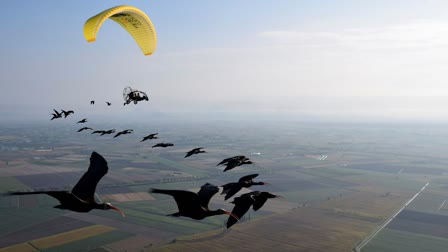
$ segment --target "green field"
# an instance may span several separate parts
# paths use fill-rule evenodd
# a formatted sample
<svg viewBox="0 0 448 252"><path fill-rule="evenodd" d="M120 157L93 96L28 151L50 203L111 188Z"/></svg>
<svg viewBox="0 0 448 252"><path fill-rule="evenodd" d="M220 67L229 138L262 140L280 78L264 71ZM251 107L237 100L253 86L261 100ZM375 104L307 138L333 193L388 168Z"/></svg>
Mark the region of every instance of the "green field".
<svg viewBox="0 0 448 252"><path fill-rule="evenodd" d="M362 252L423 252L421 251L429 252L439 252L446 251L448 244L448 239L432 236L401 231L396 230L392 230L385 228L370 242L362 249Z"/></svg>
<svg viewBox="0 0 448 252"><path fill-rule="evenodd" d="M45 252L56 252L65 251L76 252L80 252L96 248L96 247L128 238L133 236L132 234L118 230L114 230L106 233L83 239L73 242L67 243L62 245L40 250L40 251Z"/></svg>
<svg viewBox="0 0 448 252"><path fill-rule="evenodd" d="M29 190L30 188L19 181L13 177L0 177L0 193L4 192L13 191L25 190ZM0 198L0 200L1 202L2 198ZM1 204L0 204L1 207L3 205Z"/></svg>
<svg viewBox="0 0 448 252"><path fill-rule="evenodd" d="M58 209L55 209L51 207L35 207L31 208L0 208L0 215L2 220L0 223L0 232L5 234L25 228L34 224L40 223L55 217L62 215L64 212Z"/></svg>

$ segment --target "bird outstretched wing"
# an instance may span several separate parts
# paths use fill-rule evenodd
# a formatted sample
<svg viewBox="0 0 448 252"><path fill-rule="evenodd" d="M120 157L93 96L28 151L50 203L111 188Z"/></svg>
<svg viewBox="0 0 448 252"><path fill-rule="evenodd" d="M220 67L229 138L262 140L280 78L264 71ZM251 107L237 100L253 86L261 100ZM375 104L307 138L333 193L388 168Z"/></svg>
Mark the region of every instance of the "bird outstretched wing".
<svg viewBox="0 0 448 252"><path fill-rule="evenodd" d="M94 202L94 196L97 184L101 179L108 171L108 167L107 162L102 156L95 152L92 152L90 159L90 163L89 167L87 171L81 178L72 190L72 193L80 199L89 202Z"/></svg>
<svg viewBox="0 0 448 252"><path fill-rule="evenodd" d="M253 179L259 175L260 174L249 174L251 175L244 176L239 179L239 182L249 181Z"/></svg>
<svg viewBox="0 0 448 252"><path fill-rule="evenodd" d="M228 160L226 167L223 171L226 172L224 171L230 170L236 167L241 165L242 161L241 161L237 159L233 159L229 161Z"/></svg>
<svg viewBox="0 0 448 252"><path fill-rule="evenodd" d="M239 197L234 198L234 202L230 202L236 205L235 206L232 211L232 213L238 217L240 219L245 215L255 201L253 197L252 193L248 193L244 194ZM227 228L229 228L237 222L238 220L231 216L230 216L226 224Z"/></svg>
<svg viewBox="0 0 448 252"><path fill-rule="evenodd" d="M202 206L206 208L207 208L211 198L218 192L219 192L219 188L216 186L209 183L207 183L203 185L198 193L199 198L201 205Z"/></svg>
<svg viewBox="0 0 448 252"><path fill-rule="evenodd" d="M253 196L253 197L255 200L255 202L253 204L253 210L256 211L260 209L266 202L268 199L267 195L263 192Z"/></svg>
<svg viewBox="0 0 448 252"><path fill-rule="evenodd" d="M46 194L56 199L62 204L69 202L74 200L74 201L78 200L75 195L67 191L34 191L32 192L10 192L7 194L12 195L23 195L42 194Z"/></svg>
<svg viewBox="0 0 448 252"><path fill-rule="evenodd" d="M232 182L221 186L222 188L223 186L223 192L222 190L221 194L226 194L231 190L233 186L237 184L237 183Z"/></svg>
<svg viewBox="0 0 448 252"><path fill-rule="evenodd" d="M221 186L223 187L223 191L222 194L226 194L225 199L226 200L230 198L240 191L242 188L241 184L239 183L228 183L228 184Z"/></svg>
<svg viewBox="0 0 448 252"><path fill-rule="evenodd" d="M190 191L178 190L173 190L159 189L151 188L150 191L152 193L156 193L168 195L172 196L176 202L177 206L178 206L179 212L190 212L195 208L200 206L200 201L198 195L195 193Z"/></svg>

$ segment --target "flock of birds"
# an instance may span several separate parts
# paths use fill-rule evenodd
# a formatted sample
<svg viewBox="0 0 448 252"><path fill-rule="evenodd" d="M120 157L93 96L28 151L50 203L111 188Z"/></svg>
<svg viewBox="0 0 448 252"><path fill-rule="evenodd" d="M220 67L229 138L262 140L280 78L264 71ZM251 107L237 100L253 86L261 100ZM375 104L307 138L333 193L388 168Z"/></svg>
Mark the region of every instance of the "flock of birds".
<svg viewBox="0 0 448 252"><path fill-rule="evenodd" d="M215 194L219 192L219 187L206 182L200 189L199 192L195 193L190 191L180 190L155 189L151 188L149 192L169 195L173 197L178 207L178 212L168 215L177 217L182 216L189 217L193 219L200 220L210 216L220 215L225 214L230 216L227 221L226 225L228 229L233 225L247 213L251 207L256 211L262 207L269 198L283 198L282 196L273 194L268 192L253 191L234 198L230 203L235 205L231 212L224 209L210 210L208 206L211 199ZM255 185L269 185L269 183L263 182L255 182L252 180L260 174L251 174L241 177L237 182L233 182L220 186L223 188L221 195L225 195L225 200L229 199L239 192L243 188L248 188ZM234 156L221 161L218 165L227 165L223 172L245 164L253 164L246 156ZM185 157L195 154L202 153L201 147L188 152Z"/></svg>
<svg viewBox="0 0 448 252"><path fill-rule="evenodd" d="M246 193L234 198L231 204L235 204L231 212L224 209L213 210L209 209L209 202L214 195L219 192L219 187L206 182L197 193L184 190L176 190L160 189L150 188L149 193L171 195L174 199L178 208L178 212L168 215L178 217L183 216L197 220L201 220L207 217L224 214L229 215L226 225L229 228L240 220L251 208L255 211L259 210L266 202L270 198L282 198L284 197L267 192L254 191ZM61 203L54 208L64 209L79 212L88 212L94 209L107 210L112 209L125 216L123 211L109 203L99 203L95 201L95 191L98 183L108 171L108 165L106 159L96 152L92 152L90 159L90 164L87 170L71 191L43 191L21 192L9 192L8 195L46 194L56 199ZM232 182L221 186L223 189L220 195L225 195L225 200L229 199L239 192L243 188L248 188L255 185L269 185L269 183L252 181L260 174L251 174L242 177L236 182ZM254 164L249 158L243 155L226 158L216 165L221 165L225 166L224 172L245 164ZM51 120L68 116L75 113L72 110L59 112L55 109ZM185 158L202 153L206 153L203 146L191 150L186 153ZM109 130L96 130L91 133L93 134L97 133L102 135L115 133L115 129ZM133 129L126 129L115 134L114 138L126 134L132 133ZM141 142L157 138L158 133L153 133L144 137ZM151 147L164 147L175 146L172 143L159 143ZM77 131L79 132L93 128L87 127L83 127ZM86 123L88 118L84 118L76 123ZM111 103L107 103L109 107Z"/></svg>
<svg viewBox="0 0 448 252"><path fill-rule="evenodd" d="M61 112L56 111L58 110L53 109L54 113L52 113L53 117L50 119L52 120L60 118L62 118L63 115L64 117L65 118L71 114L74 114L74 111L72 110L66 111L61 109Z"/></svg>
<svg viewBox="0 0 448 252"><path fill-rule="evenodd" d="M81 132L86 130L90 130L93 132L90 134L99 134L100 136L114 134L113 138L116 138L121 135L131 134L135 130L131 129L126 129L118 132L117 133L115 129L101 130L94 130L93 128L89 127L83 127L76 131ZM67 118L70 114L74 114L73 110L66 111L61 109L61 112L56 111L58 110L53 109L54 113L50 113L53 117L49 120L52 120L62 118ZM151 147L153 148L160 147L164 148L169 147L175 145L172 143L168 143L160 142ZM158 139L157 135L159 134L157 133L152 133L142 138L141 142L152 139ZM80 120L75 124L83 124L88 122L88 118L84 118ZM94 100L93 99L90 103L92 105L96 104ZM106 102L107 106L111 106L111 102Z"/></svg>

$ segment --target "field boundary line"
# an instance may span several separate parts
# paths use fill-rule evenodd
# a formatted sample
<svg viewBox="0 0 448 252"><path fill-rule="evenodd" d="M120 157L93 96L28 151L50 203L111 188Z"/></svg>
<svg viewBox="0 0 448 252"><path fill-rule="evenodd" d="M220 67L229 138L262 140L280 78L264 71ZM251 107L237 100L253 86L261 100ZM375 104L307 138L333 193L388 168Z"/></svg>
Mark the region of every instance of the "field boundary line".
<svg viewBox="0 0 448 252"><path fill-rule="evenodd" d="M354 248L353 249L354 252L361 252L361 249L369 242L398 215L403 210L416 198L417 198L422 191L429 185L429 182L428 182L409 200L393 215L390 217L381 225L365 239L361 242Z"/></svg>
<svg viewBox="0 0 448 252"><path fill-rule="evenodd" d="M445 205L446 201L445 199L443 202L437 210L437 212L439 212L441 208Z"/></svg>
<svg viewBox="0 0 448 252"><path fill-rule="evenodd" d="M25 243L27 244L37 251L40 251L40 249L35 246L29 241Z"/></svg>

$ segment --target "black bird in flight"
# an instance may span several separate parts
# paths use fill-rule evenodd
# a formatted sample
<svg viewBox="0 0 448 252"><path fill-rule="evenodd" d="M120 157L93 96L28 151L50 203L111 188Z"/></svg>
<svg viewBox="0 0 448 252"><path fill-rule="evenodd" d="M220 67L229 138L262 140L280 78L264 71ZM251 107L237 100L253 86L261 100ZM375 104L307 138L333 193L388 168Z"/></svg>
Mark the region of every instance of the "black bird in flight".
<svg viewBox="0 0 448 252"><path fill-rule="evenodd" d="M186 158L192 155L202 153L206 153L206 151L200 149L203 149L203 147L199 147L201 148L197 148L190 150L192 151L187 152L186 156L183 158Z"/></svg>
<svg viewBox="0 0 448 252"><path fill-rule="evenodd" d="M246 164L253 164L253 162L249 160L250 159L244 156L236 156L231 158L225 159L218 164L219 165L226 165L226 167L224 170L224 172L228 170L230 170L238 166L240 166Z"/></svg>
<svg viewBox="0 0 448 252"><path fill-rule="evenodd" d="M91 100L90 103L92 105L94 105L95 101L93 100Z"/></svg>
<svg viewBox="0 0 448 252"><path fill-rule="evenodd" d="M183 216L191 218L197 220L201 220L207 217L212 216L226 214L238 220L239 218L235 215L230 212L223 209L211 210L208 207L210 200L220 189L216 186L207 183L203 185L198 193L196 193L189 191L180 190L150 189L150 193L155 193L164 194L172 196L175 200L178 207L178 212L167 215L178 217Z"/></svg>
<svg viewBox="0 0 448 252"><path fill-rule="evenodd" d="M60 205L54 206L54 208L65 209L77 212L88 212L94 209L105 210L113 209L124 216L124 213L119 209L109 203L97 203L94 197L97 184L108 171L107 161L102 156L95 152L92 152L90 159L90 164L88 170L81 178L72 190L73 191L46 191L24 192L12 192L8 194L13 195L43 194L46 194L57 199L60 203Z"/></svg>
<svg viewBox="0 0 448 252"><path fill-rule="evenodd" d="M174 146L174 144L170 143L158 143L155 145L151 147L153 148L157 147L161 147L165 148L170 146Z"/></svg>
<svg viewBox="0 0 448 252"><path fill-rule="evenodd" d="M244 188L248 188L254 185L270 185L269 183L263 182L255 182L252 180L260 174L251 174L240 178L238 182L229 183L222 186L223 190L221 194L226 194L225 199L226 200L230 198L237 193L244 187Z"/></svg>
<svg viewBox="0 0 448 252"><path fill-rule="evenodd" d="M111 106L111 103L110 102L106 102L107 106Z"/></svg>
<svg viewBox="0 0 448 252"><path fill-rule="evenodd" d="M62 118L62 113L57 111L54 109L52 110L56 113L52 113L53 117L50 119L52 120L60 118Z"/></svg>
<svg viewBox="0 0 448 252"><path fill-rule="evenodd" d="M114 137L115 138L123 134L129 134L133 132L133 129L127 129L122 131L121 131L117 133Z"/></svg>
<svg viewBox="0 0 448 252"><path fill-rule="evenodd" d="M232 169L238 166L240 166L246 164L252 164L254 163L247 158L243 160L232 160L229 162L224 170L224 172L228 170Z"/></svg>
<svg viewBox="0 0 448 252"><path fill-rule="evenodd" d="M77 122L77 124L80 123L86 123L87 122L87 118L85 118Z"/></svg>
<svg viewBox="0 0 448 252"><path fill-rule="evenodd" d="M226 164L227 163L232 160L242 160L246 159L246 156L240 155L242 156L236 156L224 159L224 160L217 164L217 166Z"/></svg>
<svg viewBox="0 0 448 252"><path fill-rule="evenodd" d="M269 198L284 198L281 196L277 195L266 192L252 191L254 192L247 193L235 198L231 203L235 205L232 211L232 214L236 215L238 218L229 217L227 223L227 228L229 228L237 222L250 208L252 206L254 211L259 210L265 203Z"/></svg>
<svg viewBox="0 0 448 252"><path fill-rule="evenodd" d="M155 135L158 135L158 133L154 133L150 134L144 137L141 141L141 142L145 141L149 139L157 139L159 138Z"/></svg>
<svg viewBox="0 0 448 252"><path fill-rule="evenodd" d="M94 131L90 134L94 134L98 133L102 135L107 131L104 130L96 130Z"/></svg>
<svg viewBox="0 0 448 252"><path fill-rule="evenodd" d="M74 114L74 111L73 110L65 111L61 109L62 113L64 114L64 118L66 118L68 115L73 114Z"/></svg>
<svg viewBox="0 0 448 252"><path fill-rule="evenodd" d="M111 130L106 130L101 133L101 137L102 136L106 134L111 134L115 133L115 129L109 129Z"/></svg>
<svg viewBox="0 0 448 252"><path fill-rule="evenodd" d="M88 127L84 127L80 129L76 132L80 132L84 130L89 130L87 129L92 130L94 130L92 128ZM93 133L92 132L92 134L93 134Z"/></svg>

